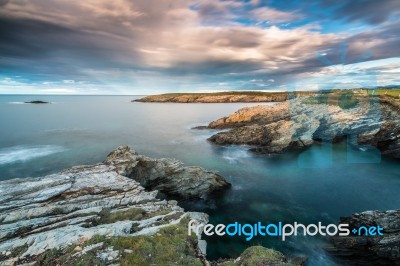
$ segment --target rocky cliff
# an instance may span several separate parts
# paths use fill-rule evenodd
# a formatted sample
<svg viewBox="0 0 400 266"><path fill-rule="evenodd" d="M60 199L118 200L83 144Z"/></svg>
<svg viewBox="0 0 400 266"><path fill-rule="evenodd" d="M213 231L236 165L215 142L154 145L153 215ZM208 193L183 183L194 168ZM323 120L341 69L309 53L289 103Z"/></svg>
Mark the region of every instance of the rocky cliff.
<svg viewBox="0 0 400 266"><path fill-rule="evenodd" d="M227 186L225 179L215 173L196 167L185 167L176 160L164 159L158 160L139 155L131 149L125 146L117 149L108 156L104 163L86 166L78 166L49 176L34 178L13 179L0 182L0 260L2 265L36 262L40 265L75 265L80 263L84 265L106 265L119 262L137 265L144 263L150 264L159 262L196 265L203 265L205 249L205 242L200 239L201 235L191 238L187 236L187 223L190 218L206 224L208 218L206 214L185 212L175 201L160 200L156 198L157 190L146 191L141 184L154 188L158 188L168 193L185 197L204 197L213 191ZM169 256L162 256L162 252L168 252Z"/></svg>
<svg viewBox="0 0 400 266"><path fill-rule="evenodd" d="M138 181L141 185L150 190L158 190L168 195L177 196L183 198L204 198L212 193L229 187L230 185L225 179L214 171L210 171L200 167L192 166L184 166L183 163L177 160L168 158L154 159L142 155L138 155L135 151L126 146L123 146L110 153L103 164L110 166L118 173Z"/></svg>
<svg viewBox="0 0 400 266"><path fill-rule="evenodd" d="M220 145L231 144L244 144L253 146L252 150L261 153L279 153L291 148L303 148L311 145L316 141L334 142L347 136L352 144L364 147L373 146L377 148L385 155L400 158L400 114L399 103L394 99L382 97L369 97L365 95L358 95L352 99L341 100L337 95L322 102L318 97L300 98L294 99L273 105L263 105L241 109L233 114L210 123L207 128L216 129L230 129L216 134L208 140Z"/></svg>
<svg viewBox="0 0 400 266"><path fill-rule="evenodd" d="M157 102L192 103L222 103L245 102L282 102L288 100L288 94L285 92L267 92L245 91L235 91L233 92L202 93L175 93L156 95L152 95L144 97L140 99L134 100L134 102ZM313 92L299 92L295 95L299 97L302 96L311 95L316 94Z"/></svg>

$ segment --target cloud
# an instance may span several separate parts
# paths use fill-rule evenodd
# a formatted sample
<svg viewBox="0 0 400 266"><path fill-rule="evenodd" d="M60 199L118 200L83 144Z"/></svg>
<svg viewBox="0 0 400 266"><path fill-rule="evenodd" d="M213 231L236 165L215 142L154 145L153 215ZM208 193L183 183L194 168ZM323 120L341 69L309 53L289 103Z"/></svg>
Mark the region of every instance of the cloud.
<svg viewBox="0 0 400 266"><path fill-rule="evenodd" d="M51 1L45 0L14 0L0 7L0 67L10 73L19 73L30 77L34 81L64 83L71 86L83 81L113 90L120 85L157 87L162 81L178 88L180 82L184 85L196 84L200 87L206 79L215 84L228 81L237 86L246 86L246 80L261 80L256 84L281 84L291 80L296 74L317 72L327 65L319 60L317 54L324 54L331 59L330 64L338 64L337 59L341 57L340 43L347 43L347 63L357 62L365 51L371 51L372 59L388 58L399 55L400 39L398 32L398 24L395 20L357 34L341 33L323 33L316 23L311 22L285 28L280 27L279 23L304 21L305 12L299 7L288 11L262 5L262 1L204 0L200 1L190 0L138 0L134 1L124 0ZM335 9L335 16L341 15L348 21L363 20L373 23L387 19L392 13L385 7L380 9L384 14L366 17L373 4L364 4L352 15L343 8L355 9L349 1ZM256 20L267 20L271 22L268 27L253 25ZM388 0L392 8L397 5Z"/></svg>
<svg viewBox="0 0 400 266"><path fill-rule="evenodd" d="M375 24L381 23L387 21L393 15L400 13L400 1L396 0L382 0L378 1L362 0L347 0L337 9L335 13L337 18L341 19L345 19L349 21L367 21L368 23Z"/></svg>
<svg viewBox="0 0 400 266"><path fill-rule="evenodd" d="M300 18L300 15L294 12L283 12L272 8L266 7L261 7L256 9L255 9L250 12L251 15L258 20L263 21L268 21L274 23L290 22Z"/></svg>

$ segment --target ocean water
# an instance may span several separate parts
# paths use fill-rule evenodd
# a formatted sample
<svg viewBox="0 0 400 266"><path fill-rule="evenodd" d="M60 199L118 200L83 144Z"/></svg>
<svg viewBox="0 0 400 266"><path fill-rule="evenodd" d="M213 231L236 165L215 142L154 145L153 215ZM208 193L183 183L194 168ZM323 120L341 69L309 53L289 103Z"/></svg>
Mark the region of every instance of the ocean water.
<svg viewBox="0 0 400 266"><path fill-rule="evenodd" d="M211 121L231 113L242 107L258 105L251 103L210 104L140 103L129 102L140 96L33 96L1 95L0 103L0 180L49 174L74 165L96 163L102 161L111 150L120 145L129 145L138 152L153 157L170 157L178 159L189 165L196 165L217 170L233 184L231 189L206 201L188 201L180 203L187 209L195 211L204 211L210 214L212 224L238 222L242 223L273 222L331 223L338 223L339 217L362 211L396 209L400 207L400 166L399 161L379 157L364 150L351 148L344 142L332 145L328 143L315 145L307 151L295 151L273 156L257 155L247 151L247 146L216 146L205 140L217 131L209 130L192 130L193 126L206 125ZM309 257L309 265L334 265L339 263L325 253L323 248L329 244L324 238L299 236L290 238L283 242L277 238L258 237L246 242L245 237L209 237L207 251L210 259L237 257L246 247L259 244L277 249L291 255L305 255ZM38 99L53 102L46 105L23 104L23 102Z"/></svg>

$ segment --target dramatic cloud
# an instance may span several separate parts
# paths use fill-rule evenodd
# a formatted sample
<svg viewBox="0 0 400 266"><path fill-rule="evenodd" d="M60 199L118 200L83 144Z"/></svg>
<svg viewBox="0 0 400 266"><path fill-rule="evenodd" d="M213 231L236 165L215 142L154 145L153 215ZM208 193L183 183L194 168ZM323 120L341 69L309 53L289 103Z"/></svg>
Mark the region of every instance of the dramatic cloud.
<svg viewBox="0 0 400 266"><path fill-rule="evenodd" d="M378 1L364 0L348 0L343 2L342 6L337 10L336 14L338 18L344 18L350 21L358 21L356 20L365 21L374 24L382 23L391 18L392 15L398 15L400 12L400 1L396 0L382 0Z"/></svg>
<svg viewBox="0 0 400 266"><path fill-rule="evenodd" d="M350 64L399 56L400 37L398 33L399 21L394 18L398 9L398 1L382 1L380 5L373 1L349 1L339 5L332 1L318 2L318 6L330 9L332 20L323 19L323 25L318 15L313 19L308 8L299 4L283 8L277 5L265 6L264 1L212 0L134 0L94 0L80 1L18 0L0 1L0 79L0 91L9 91L13 88L35 90L60 91L72 91L86 93L108 92L113 93L126 93L180 90L255 89L275 88L293 82L300 78L305 79L306 73L317 73L330 65ZM344 26L336 21L339 16L349 24ZM347 31L347 27L363 28L363 30ZM370 12L374 9L380 12Z"/></svg>

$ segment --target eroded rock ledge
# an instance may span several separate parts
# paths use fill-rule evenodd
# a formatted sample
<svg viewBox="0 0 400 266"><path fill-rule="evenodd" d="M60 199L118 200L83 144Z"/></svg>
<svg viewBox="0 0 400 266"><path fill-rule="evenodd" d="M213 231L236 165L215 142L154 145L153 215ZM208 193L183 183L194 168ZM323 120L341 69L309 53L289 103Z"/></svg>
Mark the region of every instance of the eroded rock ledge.
<svg viewBox="0 0 400 266"><path fill-rule="evenodd" d="M378 211L368 211L354 214L348 217L343 217L340 219L340 223L350 224L350 228L358 228L361 226L375 226L380 225L383 229L383 236L360 236L352 234L352 235L344 237L336 236L331 239L334 246L327 250L331 253L345 262L350 262L357 263L357 265L400 265L400 210L391 210L386 212Z"/></svg>
<svg viewBox="0 0 400 266"><path fill-rule="evenodd" d="M121 146L109 154L104 164L112 167L118 173L138 181L141 185L150 190L159 190L169 195L173 195L185 198L204 198L212 193L229 187L230 185L225 179L214 171L207 170L203 168L194 166L186 166L181 162L177 160L168 158L154 159L142 155L138 155L135 151L126 146Z"/></svg>
<svg viewBox="0 0 400 266"><path fill-rule="evenodd" d="M209 138L210 141L220 145L230 144L247 145L253 146L252 150L261 153L279 153L291 148L303 148L311 145L316 141L334 142L344 137L348 137L352 144L363 148L376 147L384 154L396 158L400 158L400 105L394 98L369 96L361 94L355 96L349 100L341 101L339 95L332 95L314 96L307 98L299 98L272 105L262 105L254 107L243 108L228 116L212 122L207 127L211 129L228 129L230 130L218 133ZM321 100L322 96L328 99Z"/></svg>
<svg viewBox="0 0 400 266"><path fill-rule="evenodd" d="M206 223L208 218L207 214L186 212L173 201L160 200L156 198L157 191L146 191L139 182L152 188L161 189L168 193L185 197L203 197L215 190L225 188L228 184L224 178L214 173L198 167L184 167L179 161L168 159L158 160L139 155L128 147L123 146L110 153L104 163L94 165L74 167L56 174L37 178L18 178L0 182L0 264L11 265L22 262L37 262L43 265L73 265L79 261L91 265L109 264L123 259L132 260L143 258L140 252L157 252L146 250L150 247L155 247L161 242L181 258L169 258L176 263L200 264L205 252L205 244L199 237L187 238L187 223L189 219L194 219L201 223ZM139 245L136 250L129 250L123 255L124 244L133 242ZM136 242L130 238L138 238L141 242ZM64 256L67 261L61 261ZM152 237L160 238L155 241ZM168 263L168 258L163 259Z"/></svg>

